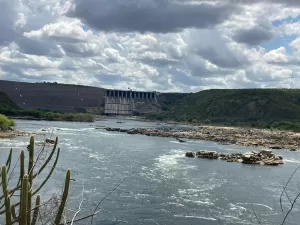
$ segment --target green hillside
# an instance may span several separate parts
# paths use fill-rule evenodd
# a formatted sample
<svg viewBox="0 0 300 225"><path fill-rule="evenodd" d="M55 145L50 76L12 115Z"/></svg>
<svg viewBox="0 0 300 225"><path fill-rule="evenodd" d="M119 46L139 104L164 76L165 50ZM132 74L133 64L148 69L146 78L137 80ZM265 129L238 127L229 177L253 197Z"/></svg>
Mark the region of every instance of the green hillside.
<svg viewBox="0 0 300 225"><path fill-rule="evenodd" d="M19 107L7 96L4 92L0 91L0 108L7 109L19 109Z"/></svg>
<svg viewBox="0 0 300 225"><path fill-rule="evenodd" d="M196 93L184 94L163 94L158 98L163 110L163 113L159 115L151 115L151 119L172 120L186 122L207 122L228 124L232 125L241 123L256 126L269 126L272 124L277 127L279 122L284 123L295 121L300 121L300 90L280 89L218 89L214 90L207 90Z"/></svg>

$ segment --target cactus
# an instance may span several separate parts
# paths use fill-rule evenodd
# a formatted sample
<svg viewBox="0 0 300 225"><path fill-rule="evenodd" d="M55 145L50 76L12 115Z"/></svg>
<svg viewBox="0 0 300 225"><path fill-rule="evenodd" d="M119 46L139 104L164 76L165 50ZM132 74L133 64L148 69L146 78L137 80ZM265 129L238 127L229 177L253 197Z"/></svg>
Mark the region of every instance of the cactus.
<svg viewBox="0 0 300 225"><path fill-rule="evenodd" d="M11 147L10 152L5 165L6 165L7 169L7 174L9 172L11 164L12 156L12 149Z"/></svg>
<svg viewBox="0 0 300 225"><path fill-rule="evenodd" d="M3 206L0 203L0 215L5 213L6 225L10 225L17 222L21 225L36 225L41 204L40 195L36 196L34 209L31 205L33 200L33 196L39 193L41 189L47 182L50 178L57 164L59 158L60 150L59 148L57 149L58 138L56 138L53 148L50 154L46 160L36 173L34 174L35 165L34 160L34 139L32 136L30 139L30 143L28 146L29 157L28 158L28 164L27 175L25 169L25 152L21 150L20 157L20 175L18 179L18 182L14 188L10 189L8 187L8 181L7 175L11 165L12 157L12 148L4 166L0 168L0 172L2 183L2 188L3 194L0 198L0 202L3 198L4 200ZM71 177L71 173L68 169L66 176L62 198L58 209L55 218L55 224L59 224L62 217L68 196ZM33 186L34 180L46 167L54 156L55 152L56 154L55 159L51 169L46 177L35 190ZM16 191L20 191L20 196L19 201L12 204L10 202L10 198ZM38 156L36 160L39 160Z"/></svg>
<svg viewBox="0 0 300 225"><path fill-rule="evenodd" d="M3 166L1 170L2 185L5 201L5 206L6 212L5 210L6 225L10 225L12 224L11 211L10 199L7 186L8 186L7 182L7 170L6 166Z"/></svg>
<svg viewBox="0 0 300 225"><path fill-rule="evenodd" d="M37 195L36 202L33 215L31 225L35 225L38 217L40 202L40 195Z"/></svg>
<svg viewBox="0 0 300 225"><path fill-rule="evenodd" d="M41 184L32 194L32 196L33 196L40 191L40 190L47 182L51 176L55 168L58 161L59 156L60 152L60 148L58 148L56 158L51 169L49 173L42 183Z"/></svg>
<svg viewBox="0 0 300 225"><path fill-rule="evenodd" d="M28 214L27 212L31 213L30 212L28 209L28 186L29 188L28 180L28 176L29 175L25 174L22 180L21 194L20 209L20 225L27 225L27 220Z"/></svg>
<svg viewBox="0 0 300 225"><path fill-rule="evenodd" d="M31 209L31 200L32 190L33 178L34 160L34 139L33 135L30 139L29 151L29 155L28 172L28 182L29 186L28 195L28 200L27 205L28 203L28 209ZM28 213L27 218L27 224L29 225L31 220L31 213Z"/></svg>
<svg viewBox="0 0 300 225"><path fill-rule="evenodd" d="M66 176L64 189L60 205L56 216L54 224L57 225L61 224L60 223L65 206L68 195L69 190L69 186L71 178L71 172L72 171L68 170Z"/></svg>
<svg viewBox="0 0 300 225"><path fill-rule="evenodd" d="M12 216L14 220L14 222L17 218L16 214L15 207L14 205L11 205L11 210Z"/></svg>

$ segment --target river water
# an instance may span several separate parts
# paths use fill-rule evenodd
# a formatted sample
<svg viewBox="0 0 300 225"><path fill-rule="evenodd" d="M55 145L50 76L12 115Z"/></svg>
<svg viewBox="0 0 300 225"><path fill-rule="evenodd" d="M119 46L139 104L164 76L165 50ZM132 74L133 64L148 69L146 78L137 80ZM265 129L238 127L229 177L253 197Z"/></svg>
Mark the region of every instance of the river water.
<svg viewBox="0 0 300 225"><path fill-rule="evenodd" d="M81 199L82 190L84 190L84 200L80 216L93 211L96 204L114 189L115 189L100 205L101 212L94 219L94 224L109 225L117 224L148 225L154 224L167 225L176 224L180 225L203 224L211 225L216 224L259 224L258 220L263 224L281 224L290 204L285 195L283 202L284 213L281 212L279 198L282 190L289 177L300 163L300 153L280 150L276 154L281 154L285 160L285 164L277 167L250 165L246 165L239 163L230 163L219 160L193 159L184 157L185 151L212 150L227 153L252 151L257 149L197 140L189 140L184 143L179 143L172 138L152 137L111 132L95 129L96 125L131 128L136 127L155 127L156 123L150 123L124 120L119 124L114 118L92 123L78 123L17 120L17 130L32 132L41 132L42 128L49 138L59 136L59 146L61 150L59 162L53 177L42 192L42 200L56 193L61 192L66 169L71 168L73 181L72 180L68 209L76 209ZM17 138L0 140L0 164L4 163L9 148L12 147L17 152L21 149L25 149L28 142L28 137L15 137ZM287 189L287 193L292 200L300 191L297 186L300 176L300 170L295 175ZM299 224L300 218L300 207L296 204L294 209L284 224Z"/></svg>

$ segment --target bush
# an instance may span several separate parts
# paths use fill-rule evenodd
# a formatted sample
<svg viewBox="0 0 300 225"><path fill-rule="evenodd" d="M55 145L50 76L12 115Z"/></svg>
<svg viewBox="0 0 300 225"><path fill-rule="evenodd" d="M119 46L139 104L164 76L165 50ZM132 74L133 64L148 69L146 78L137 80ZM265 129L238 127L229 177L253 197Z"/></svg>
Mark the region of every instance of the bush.
<svg viewBox="0 0 300 225"><path fill-rule="evenodd" d="M0 115L0 127L7 127L5 128L13 127L15 126L15 122L14 121L9 119L5 116L1 114Z"/></svg>

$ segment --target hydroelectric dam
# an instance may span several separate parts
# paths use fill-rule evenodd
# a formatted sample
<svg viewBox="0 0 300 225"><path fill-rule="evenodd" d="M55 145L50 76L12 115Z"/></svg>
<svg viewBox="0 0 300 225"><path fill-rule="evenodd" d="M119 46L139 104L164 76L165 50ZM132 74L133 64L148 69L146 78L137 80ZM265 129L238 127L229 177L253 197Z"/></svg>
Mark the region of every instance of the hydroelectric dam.
<svg viewBox="0 0 300 225"><path fill-rule="evenodd" d="M48 83L50 82L31 83L10 81L0 80L0 95L3 91L20 109L35 110L36 109L67 113L88 113L112 115L122 115L127 116L138 115L142 115L160 112L161 108L160 104L163 94L155 91L150 92L134 91L130 89L126 90L120 90L106 89L98 87L94 87L81 85L61 84L56 82Z"/></svg>
<svg viewBox="0 0 300 225"><path fill-rule="evenodd" d="M105 90L105 108L104 113L107 115L122 115L126 116L131 115L140 115L146 113L156 112L160 108L157 102L157 92L146 92L127 90L129 91L119 90Z"/></svg>

